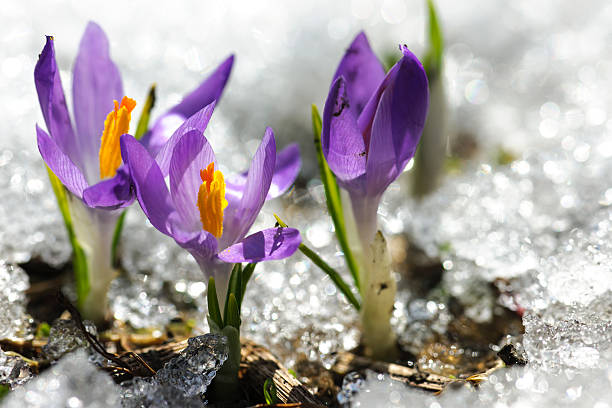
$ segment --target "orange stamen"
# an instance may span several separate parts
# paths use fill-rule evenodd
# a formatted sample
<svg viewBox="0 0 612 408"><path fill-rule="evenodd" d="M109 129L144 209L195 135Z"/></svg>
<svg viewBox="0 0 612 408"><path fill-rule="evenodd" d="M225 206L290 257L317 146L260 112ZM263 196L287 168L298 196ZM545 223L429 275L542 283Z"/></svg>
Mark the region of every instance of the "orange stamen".
<svg viewBox="0 0 612 408"><path fill-rule="evenodd" d="M99 153L100 173L100 178L102 179L114 177L118 168L121 163L120 136L128 132L131 118L131 113L137 103L132 99L124 96L120 105L115 99L114 104L114 109L108 114L104 124L104 128L101 140L101 145Z"/></svg>
<svg viewBox="0 0 612 408"><path fill-rule="evenodd" d="M214 162L212 162L204 169L200 170L200 175L202 182L198 192L197 205L200 212L200 219L204 230L212 234L217 238L221 237L223 230L223 221L224 209L229 205L225 197L225 184L223 174L219 171L214 171Z"/></svg>

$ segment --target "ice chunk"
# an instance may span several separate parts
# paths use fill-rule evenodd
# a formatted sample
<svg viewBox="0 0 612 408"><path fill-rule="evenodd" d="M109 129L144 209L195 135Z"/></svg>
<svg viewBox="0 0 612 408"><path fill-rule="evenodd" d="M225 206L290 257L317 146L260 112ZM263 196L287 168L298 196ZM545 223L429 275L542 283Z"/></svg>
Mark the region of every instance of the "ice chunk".
<svg viewBox="0 0 612 408"><path fill-rule="evenodd" d="M349 372L343 379L341 389L337 396L338 403L342 406L350 406L351 399L357 394L364 385L367 378L362 374L358 372Z"/></svg>
<svg viewBox="0 0 612 408"><path fill-rule="evenodd" d="M25 315L26 299L25 291L29 288L29 279L26 273L20 267L0 261L0 311L0 339L17 338L23 338L31 334L30 319Z"/></svg>
<svg viewBox="0 0 612 408"><path fill-rule="evenodd" d="M122 392L121 407L126 408L171 408L175 407L196 408L200 408L207 405L201 396L187 396L177 388L172 386L161 384L154 378L135 378L122 384Z"/></svg>
<svg viewBox="0 0 612 408"><path fill-rule="evenodd" d="M3 408L23 407L34 408L64 408L68 407L115 408L119 406L120 402L119 386L115 385L110 376L89 363L86 353L82 350L78 350L65 356L56 364L21 388L9 393L2 403Z"/></svg>
<svg viewBox="0 0 612 408"><path fill-rule="evenodd" d="M203 398L207 388L216 374L228 357L227 339L223 336L211 334L190 338L186 349L178 356L171 360L151 378L138 378L123 384L122 406L126 408L147 407L200 407L206 404Z"/></svg>
<svg viewBox="0 0 612 408"><path fill-rule="evenodd" d="M43 351L50 360L57 360L65 354L79 348L86 348L90 345L85 336L73 320L56 319L53 323L50 329L48 343L43 347ZM85 320L83 322L87 331L95 336L97 332L95 325L91 321Z"/></svg>
<svg viewBox="0 0 612 408"><path fill-rule="evenodd" d="M187 396L203 395L218 370L228 358L228 352L227 339L223 336L211 334L200 336L189 338L187 348L178 356L167 363L156 375L157 379L161 384L170 385L180 390Z"/></svg>
<svg viewBox="0 0 612 408"><path fill-rule="evenodd" d="M13 388L26 382L31 378L31 373L28 366L21 358L7 355L0 348L0 385L7 385Z"/></svg>

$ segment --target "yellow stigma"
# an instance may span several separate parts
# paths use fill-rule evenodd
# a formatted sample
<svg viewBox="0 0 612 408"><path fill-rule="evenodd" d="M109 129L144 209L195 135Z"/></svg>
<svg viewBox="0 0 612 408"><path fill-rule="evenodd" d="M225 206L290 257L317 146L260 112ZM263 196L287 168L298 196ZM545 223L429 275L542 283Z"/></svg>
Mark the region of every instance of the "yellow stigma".
<svg viewBox="0 0 612 408"><path fill-rule="evenodd" d="M203 182L199 188L197 200L197 205L200 212L200 218L204 229L218 238L222 235L223 229L223 220L224 210L228 204L225 198L225 184L223 174L219 171L214 171L214 162L211 162L206 169L200 170L200 176Z"/></svg>
<svg viewBox="0 0 612 408"><path fill-rule="evenodd" d="M131 118L131 113L137 103L132 99L124 96L120 105L115 99L114 104L114 109L108 114L104 124L104 128L101 140L101 145L99 153L100 173L100 178L102 179L114 177L118 168L121 163L120 136L128 132Z"/></svg>

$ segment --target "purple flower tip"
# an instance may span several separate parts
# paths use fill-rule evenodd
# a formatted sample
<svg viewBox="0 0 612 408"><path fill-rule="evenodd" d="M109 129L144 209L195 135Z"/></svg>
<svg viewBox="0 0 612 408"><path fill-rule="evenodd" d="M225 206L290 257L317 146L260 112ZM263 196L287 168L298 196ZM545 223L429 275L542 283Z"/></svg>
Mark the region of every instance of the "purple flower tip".
<svg viewBox="0 0 612 408"><path fill-rule="evenodd" d="M360 31L346 52L338 67L325 105L322 136L323 150L330 167L338 177L341 186L353 193L373 197L380 196L390 183L396 179L415 152L424 126L429 102L429 94L427 78L421 63L405 45L398 46L403 56L386 74L370 47L365 34Z"/></svg>

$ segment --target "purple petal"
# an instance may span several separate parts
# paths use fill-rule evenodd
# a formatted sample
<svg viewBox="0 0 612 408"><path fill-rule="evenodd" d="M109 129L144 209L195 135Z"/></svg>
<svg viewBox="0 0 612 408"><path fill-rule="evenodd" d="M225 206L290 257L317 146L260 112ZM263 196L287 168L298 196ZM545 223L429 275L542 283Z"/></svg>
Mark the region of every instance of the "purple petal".
<svg viewBox="0 0 612 408"><path fill-rule="evenodd" d="M399 175L409 160L414 156L425 122L429 101L429 95L427 77L421 64L418 60L406 47L402 48L404 55L396 65L386 87L382 93L372 125L370 142L367 161L367 190L369 195L381 194Z"/></svg>
<svg viewBox="0 0 612 408"><path fill-rule="evenodd" d="M286 228L278 227L264 230L253 234L220 252L218 256L222 261L230 263L255 262L284 259L292 255L298 248L301 242L301 237L298 230L291 228Z"/></svg>
<svg viewBox="0 0 612 408"><path fill-rule="evenodd" d="M235 56L231 55L217 67L215 71L209 76L193 91L182 100L179 104L175 106L157 120L151 130L143 137L142 141L153 155L156 155L159 150L164 145L179 126L185 119L190 117L206 106L220 99L225 86L231 72Z"/></svg>
<svg viewBox="0 0 612 408"><path fill-rule="evenodd" d="M372 94L366 105L357 119L358 127L364 138L366 146L369 150L369 145L372 123L383 93L394 81L398 73L400 66L400 60L388 71L386 75Z"/></svg>
<svg viewBox="0 0 612 408"><path fill-rule="evenodd" d="M188 233L175 233L174 237L179 246L187 250L194 258L202 270L206 273L208 273L208 267L214 260L217 253L217 241L213 235L201 229L200 231Z"/></svg>
<svg viewBox="0 0 612 408"><path fill-rule="evenodd" d="M111 210L130 206L133 202L135 197L131 188L131 180L126 168L123 166L119 168L115 177L101 181L85 189L83 193L83 199L86 205L93 208L101 208Z"/></svg>
<svg viewBox="0 0 612 408"><path fill-rule="evenodd" d="M43 130L38 125L36 126L38 146L39 150L44 161L51 170L69 190L78 197L82 198L83 190L89 186L82 173L74 163L70 159L59 147L56 142Z"/></svg>
<svg viewBox="0 0 612 408"><path fill-rule="evenodd" d="M77 143L70 119L55 57L53 37L47 36L46 43L38 59L34 72L35 83L41 108L48 132L57 145L59 149L65 153L76 166L82 169L80 156Z"/></svg>
<svg viewBox="0 0 612 408"><path fill-rule="evenodd" d="M243 195L239 203L235 204L230 202L224 213L225 217L221 248L231 245L244 237L252 225L256 218L264 203L270 187L276 162L276 151L274 135L272 129L268 127L265 132L264 136L260 145L254 156L249 169Z"/></svg>
<svg viewBox="0 0 612 408"><path fill-rule="evenodd" d="M114 107L113 100L121 101L124 94L119 70L110 58L108 40L102 29L95 23L89 22L81 39L78 54L74 64L73 77L73 103L76 127L79 138L80 150L84 161L86 175L89 180L97 180L99 175L98 158L101 137L103 132L105 118Z"/></svg>
<svg viewBox="0 0 612 408"><path fill-rule="evenodd" d="M176 145L183 135L192 130L197 130L202 134L204 133L215 107L215 101L206 106L182 123L167 142L163 146L156 156L156 160L163 174L167 175L169 171L170 163L173 152Z"/></svg>
<svg viewBox="0 0 612 408"><path fill-rule="evenodd" d="M178 104L171 109L168 113L179 114L186 118L190 117L205 106L219 100L230 75L235 57L231 55L219 65L213 73L208 76L198 87L188 95Z"/></svg>
<svg viewBox="0 0 612 408"><path fill-rule="evenodd" d="M270 200L279 196L289 189L295 180L301 167L301 162L299 144L295 143L288 146L276 155L276 164L270 188L266 197L266 201ZM246 182L248 172L237 174L226 180L226 200L236 202L240 200L243 194Z"/></svg>
<svg viewBox="0 0 612 408"><path fill-rule="evenodd" d="M429 88L428 79L424 67L414 54L405 46L405 45L401 47L404 55L400 61L401 66L393 88L394 92L389 102L393 113L392 132L397 136L393 137L395 149L398 153L398 168L400 173L407 163L414 155L425 125L429 104Z"/></svg>
<svg viewBox="0 0 612 408"><path fill-rule="evenodd" d="M350 107L355 117L359 116L369 99L385 76L385 72L383 67L371 49L366 36L362 31L355 38L350 46L347 50L334 75L333 80L334 81L341 76L345 78L348 97L351 102Z"/></svg>
<svg viewBox="0 0 612 408"><path fill-rule="evenodd" d="M200 265L204 265L212 259L217 251L217 242L215 237L200 228L196 230L183 223L181 218L173 207L171 198L160 170L155 161L144 147L134 138L127 134L121 137L121 144L122 156L129 169L138 200L145 214L156 228L161 232L174 238L181 247L189 251Z"/></svg>
<svg viewBox="0 0 612 408"><path fill-rule="evenodd" d="M136 194L136 196L144 212L154 227L166 235L173 236L173 224L180 224L177 219L177 215L173 206L170 194L167 188L162 174L155 161L144 147L132 136L128 134L123 134L120 140L122 157L129 171Z"/></svg>
<svg viewBox="0 0 612 408"><path fill-rule="evenodd" d="M321 140L323 152L329 166L343 186L359 177L365 173L366 157L366 152L364 140L357 127L357 122L352 110L348 109L349 102L347 98L345 80L341 77L335 81L330 90L323 113L322 136Z"/></svg>
<svg viewBox="0 0 612 408"><path fill-rule="evenodd" d="M170 138L185 120L184 116L177 114L170 114L166 113L157 119L152 127L143 136L140 141L154 157L156 157L164 145Z"/></svg>
<svg viewBox="0 0 612 408"><path fill-rule="evenodd" d="M215 162L215 155L209 143L202 133L198 130L191 130L184 134L176 144L171 158L169 170L170 180L170 189L175 208L182 218L185 225L190 226L195 230L202 229L199 211L197 207L197 197L199 188L202 183L200 176L200 170L206 168L211 162Z"/></svg>
<svg viewBox="0 0 612 408"><path fill-rule="evenodd" d="M275 198L281 195L290 188L293 184L301 168L301 161L299 145L295 143L284 148L281 152L276 155L276 163L270 189L267 195L266 200Z"/></svg>

